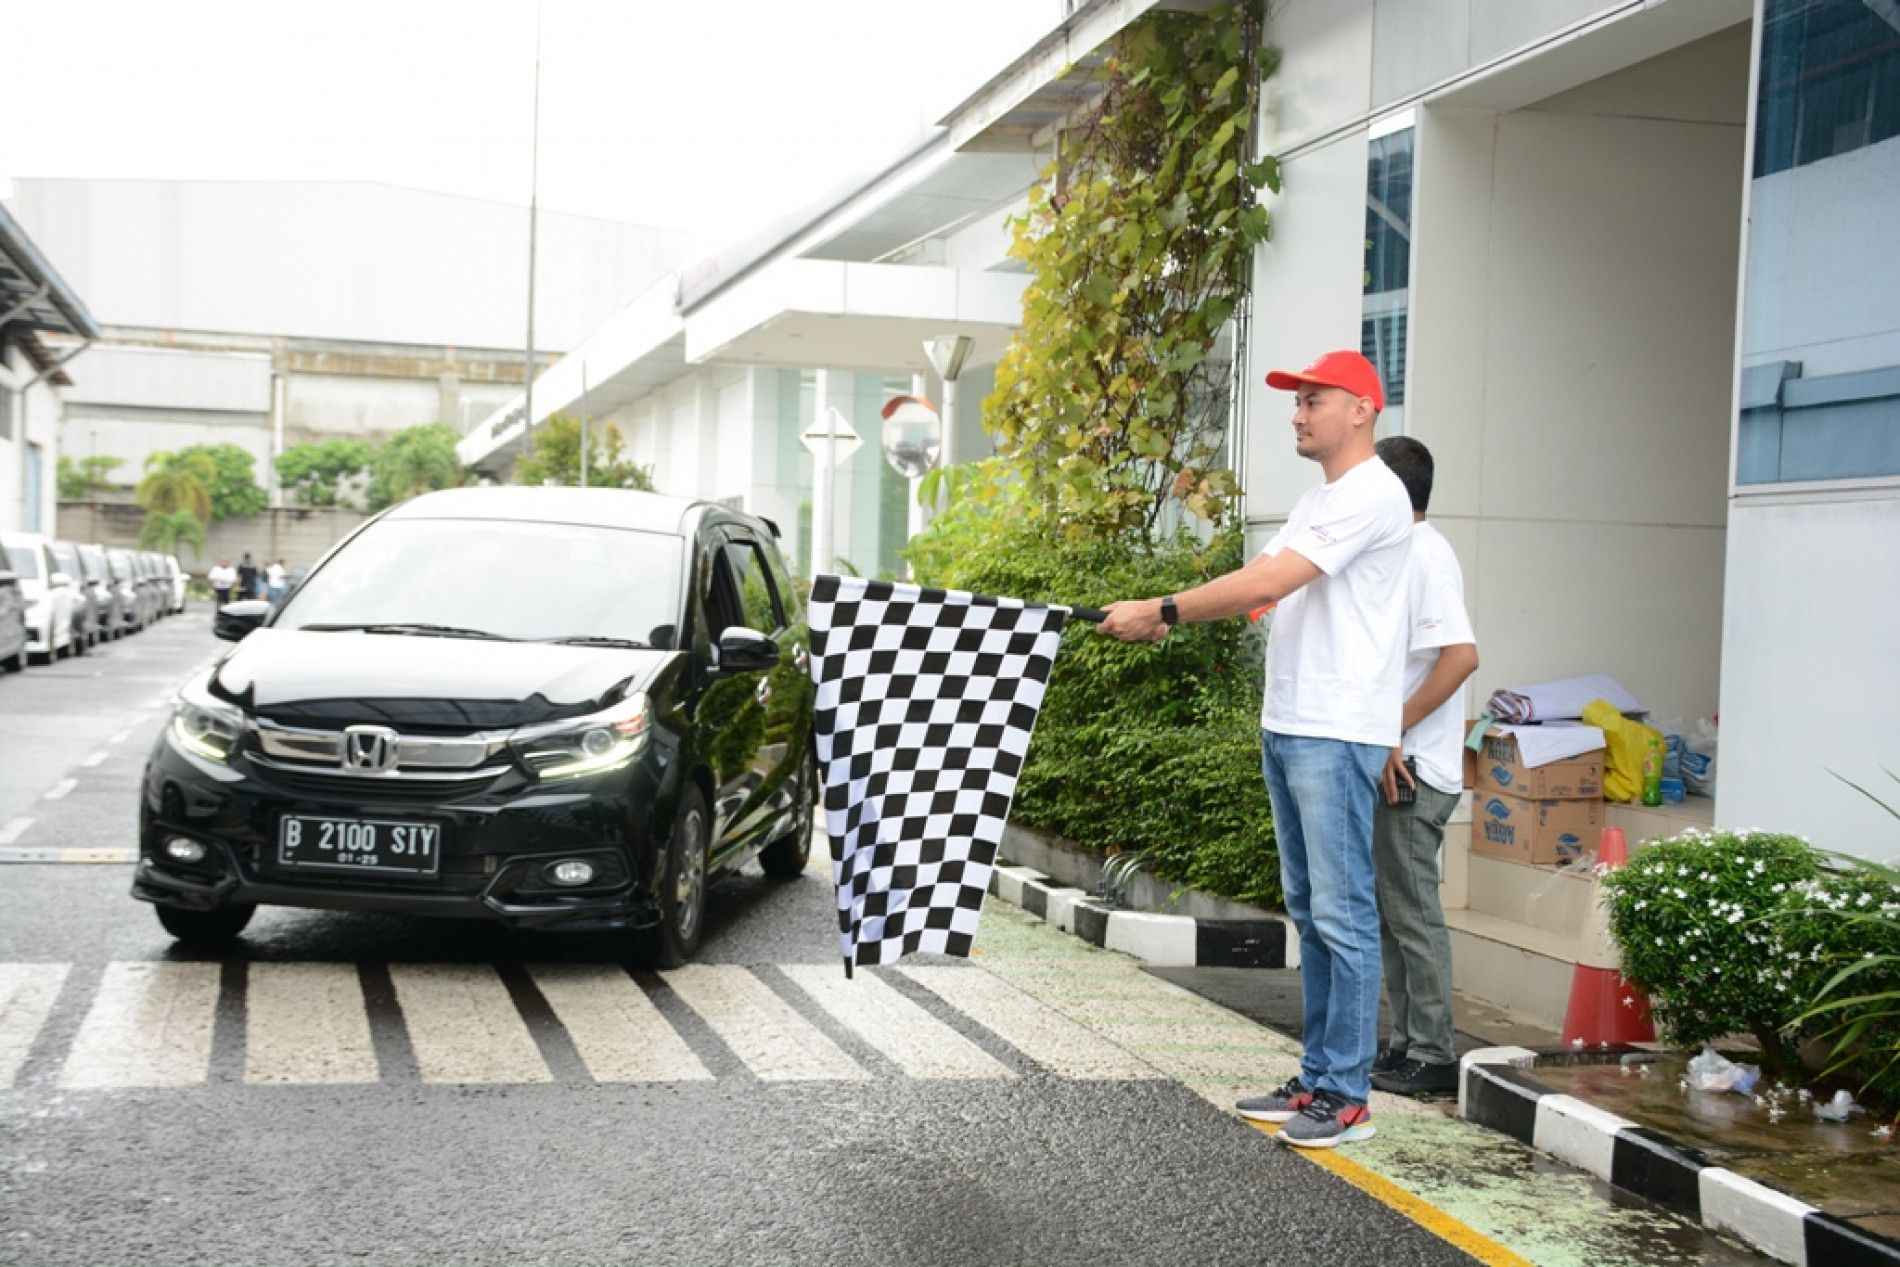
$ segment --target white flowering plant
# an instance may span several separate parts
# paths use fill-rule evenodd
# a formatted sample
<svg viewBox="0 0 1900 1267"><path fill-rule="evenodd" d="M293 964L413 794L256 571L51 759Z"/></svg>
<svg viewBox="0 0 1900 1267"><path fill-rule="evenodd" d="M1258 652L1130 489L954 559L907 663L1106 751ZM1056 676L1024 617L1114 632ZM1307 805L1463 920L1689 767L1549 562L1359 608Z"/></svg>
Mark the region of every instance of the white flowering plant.
<svg viewBox="0 0 1900 1267"><path fill-rule="evenodd" d="M1623 976L1649 994L1654 1018L1669 1040L1687 1047L1743 1032L1760 1042L1764 1067L1771 1077L1789 1076L1799 1068L1792 1035L1783 1025L1808 1003L1801 993L1807 961L1785 941L1777 916L1795 887L1820 878L1821 858L1805 841L1788 834L1724 831L1691 831L1643 847L1623 867L1601 873L1613 937L1621 950Z"/></svg>
<svg viewBox="0 0 1900 1267"><path fill-rule="evenodd" d="M1862 1091L1900 1110L1900 867L1854 857L1836 856L1823 876L1798 886L1784 910L1780 932L1790 945L1806 948L1808 962L1801 993L1808 1006L1789 1022L1833 1043L1829 1073L1844 1072L1856 1079ZM1899 819L1900 809L1843 777L1841 781Z"/></svg>

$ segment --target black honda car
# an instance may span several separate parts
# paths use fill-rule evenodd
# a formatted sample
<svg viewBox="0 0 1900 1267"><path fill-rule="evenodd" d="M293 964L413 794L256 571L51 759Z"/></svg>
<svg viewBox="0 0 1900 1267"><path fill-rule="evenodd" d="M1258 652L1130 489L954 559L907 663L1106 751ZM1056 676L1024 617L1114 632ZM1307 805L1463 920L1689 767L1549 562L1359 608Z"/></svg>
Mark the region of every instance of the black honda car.
<svg viewBox="0 0 1900 1267"><path fill-rule="evenodd" d="M770 875L796 876L805 866L817 783L811 740L812 696L801 615L770 523L709 504L625 490L497 487L427 493L368 522L336 546L272 613L265 602L231 603L217 617L218 636L239 641L217 665L185 686L142 779L140 859L132 888L179 940L209 942L237 936L259 904L475 918L546 930L627 930L640 957L664 967L684 962L700 942L708 883L756 857Z"/></svg>

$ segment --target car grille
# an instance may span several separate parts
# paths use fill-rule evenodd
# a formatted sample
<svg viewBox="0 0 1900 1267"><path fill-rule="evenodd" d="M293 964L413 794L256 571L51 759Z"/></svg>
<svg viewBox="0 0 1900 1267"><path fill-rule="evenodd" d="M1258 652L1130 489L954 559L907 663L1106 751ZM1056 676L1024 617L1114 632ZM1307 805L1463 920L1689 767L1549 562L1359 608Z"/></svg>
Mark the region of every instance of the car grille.
<svg viewBox="0 0 1900 1267"><path fill-rule="evenodd" d="M485 790L512 772L509 766L489 767L457 777L427 777L410 775L398 778L357 776L300 769L253 755L252 761L274 782L286 788L327 800L386 803L407 802L445 802Z"/></svg>

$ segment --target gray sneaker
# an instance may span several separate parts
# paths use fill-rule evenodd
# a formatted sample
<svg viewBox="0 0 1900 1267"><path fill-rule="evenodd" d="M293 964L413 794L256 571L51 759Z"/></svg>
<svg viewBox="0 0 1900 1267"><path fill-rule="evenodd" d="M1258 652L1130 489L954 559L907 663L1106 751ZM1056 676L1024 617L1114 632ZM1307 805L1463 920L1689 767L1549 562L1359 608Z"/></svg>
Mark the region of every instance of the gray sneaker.
<svg viewBox="0 0 1900 1267"><path fill-rule="evenodd" d="M1273 1123L1287 1122L1308 1106L1314 1099L1314 1094L1297 1073L1278 1089L1265 1095L1241 1100L1236 1103L1236 1108L1242 1117L1254 1121Z"/></svg>
<svg viewBox="0 0 1900 1267"><path fill-rule="evenodd" d="M1307 1105L1287 1122L1275 1136L1281 1142L1304 1148L1329 1148L1341 1144L1371 1138L1376 1132L1368 1106L1351 1102L1332 1092L1322 1090L1314 1093Z"/></svg>

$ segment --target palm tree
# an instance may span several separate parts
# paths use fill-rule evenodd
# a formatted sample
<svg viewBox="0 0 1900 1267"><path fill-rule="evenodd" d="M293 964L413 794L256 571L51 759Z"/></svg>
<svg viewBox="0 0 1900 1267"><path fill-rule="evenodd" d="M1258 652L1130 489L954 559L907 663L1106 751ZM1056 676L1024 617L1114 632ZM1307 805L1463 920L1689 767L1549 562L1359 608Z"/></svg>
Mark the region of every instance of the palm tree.
<svg viewBox="0 0 1900 1267"><path fill-rule="evenodd" d="M145 463L146 473L137 487L136 496L139 505L153 515L172 515L187 512L202 525L210 520L212 501L210 487L217 477L216 467L207 454L159 451L149 455Z"/></svg>
<svg viewBox="0 0 1900 1267"><path fill-rule="evenodd" d="M163 553L173 553L179 545L188 546L195 558L207 541L205 527L195 515L186 509L172 512L150 512L140 532L138 548Z"/></svg>

